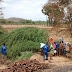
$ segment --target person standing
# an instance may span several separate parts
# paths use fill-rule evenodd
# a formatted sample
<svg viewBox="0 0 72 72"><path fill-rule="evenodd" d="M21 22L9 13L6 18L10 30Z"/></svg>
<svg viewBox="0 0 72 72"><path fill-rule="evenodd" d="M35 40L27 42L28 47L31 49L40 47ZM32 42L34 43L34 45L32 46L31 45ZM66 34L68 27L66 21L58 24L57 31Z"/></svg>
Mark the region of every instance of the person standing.
<svg viewBox="0 0 72 72"><path fill-rule="evenodd" d="M55 42L57 54L58 57L59 54L59 43Z"/></svg>
<svg viewBox="0 0 72 72"><path fill-rule="evenodd" d="M60 42L59 45L60 46L59 49L59 56L62 55L63 55L63 42Z"/></svg>
<svg viewBox="0 0 72 72"><path fill-rule="evenodd" d="M69 52L68 52L69 54L72 50L72 48L71 43L67 43L67 46L69 46Z"/></svg>
<svg viewBox="0 0 72 72"><path fill-rule="evenodd" d="M53 60L52 57L54 54L54 49L52 43L50 46L50 60Z"/></svg>
<svg viewBox="0 0 72 72"><path fill-rule="evenodd" d="M4 42L2 47L1 47L2 59L4 59L5 61L6 57L6 52L7 46L6 48L5 44Z"/></svg>
<svg viewBox="0 0 72 72"><path fill-rule="evenodd" d="M55 43L56 42L52 43L54 50L54 56L56 56L56 47Z"/></svg>
<svg viewBox="0 0 72 72"><path fill-rule="evenodd" d="M60 42L64 41L63 40L63 37L61 37Z"/></svg>
<svg viewBox="0 0 72 72"><path fill-rule="evenodd" d="M66 55L66 44L67 43L63 42L63 54Z"/></svg>

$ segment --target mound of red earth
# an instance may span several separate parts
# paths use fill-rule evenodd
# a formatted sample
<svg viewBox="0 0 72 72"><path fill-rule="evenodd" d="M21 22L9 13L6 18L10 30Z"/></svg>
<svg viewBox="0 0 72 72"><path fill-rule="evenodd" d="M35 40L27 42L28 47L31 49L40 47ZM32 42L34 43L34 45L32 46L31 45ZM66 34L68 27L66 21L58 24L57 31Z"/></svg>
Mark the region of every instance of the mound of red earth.
<svg viewBox="0 0 72 72"><path fill-rule="evenodd" d="M9 65L7 69L1 70L0 71L1 72L39 72L44 69L48 69L49 68L48 64L42 63L40 63L36 60L20 60L22 61L18 61Z"/></svg>

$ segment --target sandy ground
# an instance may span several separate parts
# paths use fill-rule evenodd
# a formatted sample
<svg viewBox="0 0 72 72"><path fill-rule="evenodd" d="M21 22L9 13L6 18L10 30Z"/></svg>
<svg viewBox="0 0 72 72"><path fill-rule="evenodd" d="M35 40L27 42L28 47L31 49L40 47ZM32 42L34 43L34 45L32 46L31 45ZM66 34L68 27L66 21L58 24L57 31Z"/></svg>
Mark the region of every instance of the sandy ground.
<svg viewBox="0 0 72 72"><path fill-rule="evenodd" d="M48 30L53 28L51 26L43 25L1 25L2 27L9 31L11 31L18 28L25 27L36 27L40 29L48 29ZM67 28L60 28L61 30L65 30Z"/></svg>
<svg viewBox="0 0 72 72"><path fill-rule="evenodd" d="M6 69L7 67L7 65L0 65L0 69Z"/></svg>
<svg viewBox="0 0 72 72"><path fill-rule="evenodd" d="M53 65L61 66L68 65L72 65L72 60L68 58L62 56L58 57L60 56L53 56L53 58L52 63L50 63L50 58L49 60L50 56L47 61L44 62L43 60L43 56L42 56L39 54L35 54L29 59L35 59L42 63L48 63Z"/></svg>
<svg viewBox="0 0 72 72"><path fill-rule="evenodd" d="M50 68L48 69L43 70L40 72L72 72L72 60L68 58L62 56L58 57L60 56L53 56L53 59L50 63L50 58L49 60L50 56L47 61L44 62L43 60L43 56L40 56L42 55L35 53L37 54L35 54L29 59L33 59L31 60L35 59L39 61L41 63L48 63Z"/></svg>

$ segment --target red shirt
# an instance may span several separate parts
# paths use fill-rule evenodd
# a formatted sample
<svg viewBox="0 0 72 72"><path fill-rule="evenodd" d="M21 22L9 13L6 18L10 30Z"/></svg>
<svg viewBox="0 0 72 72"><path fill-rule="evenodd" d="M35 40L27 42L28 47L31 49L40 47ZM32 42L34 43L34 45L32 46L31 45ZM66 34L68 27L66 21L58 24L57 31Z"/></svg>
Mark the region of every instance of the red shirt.
<svg viewBox="0 0 72 72"><path fill-rule="evenodd" d="M71 45L69 48L69 51L71 51L72 49Z"/></svg>

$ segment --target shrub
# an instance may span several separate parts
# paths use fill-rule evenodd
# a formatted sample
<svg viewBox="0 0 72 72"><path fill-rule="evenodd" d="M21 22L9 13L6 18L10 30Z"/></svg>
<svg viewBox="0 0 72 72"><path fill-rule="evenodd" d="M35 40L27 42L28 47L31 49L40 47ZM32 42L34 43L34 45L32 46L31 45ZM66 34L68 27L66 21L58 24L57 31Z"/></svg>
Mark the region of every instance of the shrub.
<svg viewBox="0 0 72 72"><path fill-rule="evenodd" d="M6 34L1 35L0 38L0 43L1 45L4 41L6 43L7 49L7 54L8 58L13 58L20 55L20 52L29 51L38 51L40 48L40 44L41 42L45 43L48 36L47 31L45 30L38 30L37 28L33 27L23 27L25 28L20 28Z"/></svg>
<svg viewBox="0 0 72 72"><path fill-rule="evenodd" d="M29 52L21 52L21 56L18 56L14 59L17 60L21 60L26 59L26 60L30 58L33 54L33 52L31 51L27 51Z"/></svg>
<svg viewBox="0 0 72 72"><path fill-rule="evenodd" d="M4 24L8 21L6 19L0 19L0 23Z"/></svg>
<svg viewBox="0 0 72 72"><path fill-rule="evenodd" d="M4 32L4 28L3 30L2 26L0 26L0 34L3 34Z"/></svg>

